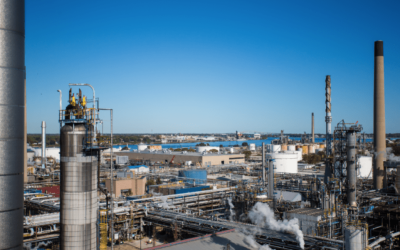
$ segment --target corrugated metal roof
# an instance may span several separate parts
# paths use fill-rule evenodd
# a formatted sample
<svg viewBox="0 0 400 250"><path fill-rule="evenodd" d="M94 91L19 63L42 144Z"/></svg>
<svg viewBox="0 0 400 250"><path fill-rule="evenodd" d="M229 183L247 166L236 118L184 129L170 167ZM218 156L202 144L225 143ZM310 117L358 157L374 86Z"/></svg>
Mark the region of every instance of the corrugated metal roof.
<svg viewBox="0 0 400 250"><path fill-rule="evenodd" d="M226 249L227 244L230 244L230 248L236 250L248 250L259 249L253 247L245 240L246 236L244 234L233 231L233 232L224 233L213 236L205 237L199 237L195 240L187 241L182 241L177 244L171 246L167 246L161 247L161 246L154 248L156 249L161 248L159 249L184 250L191 249L195 250L200 249L217 250ZM152 247L148 249L153 249Z"/></svg>

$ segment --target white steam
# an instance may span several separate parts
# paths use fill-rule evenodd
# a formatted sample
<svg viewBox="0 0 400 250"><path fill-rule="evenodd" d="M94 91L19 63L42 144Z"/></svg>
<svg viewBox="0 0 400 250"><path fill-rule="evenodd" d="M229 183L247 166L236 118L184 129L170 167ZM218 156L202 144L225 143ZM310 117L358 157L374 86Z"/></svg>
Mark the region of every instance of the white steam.
<svg viewBox="0 0 400 250"><path fill-rule="evenodd" d="M166 209L169 208L169 204L167 202L168 197L166 196L163 196L159 197L162 202L161 204L160 204L162 208Z"/></svg>
<svg viewBox="0 0 400 250"><path fill-rule="evenodd" d="M229 219L232 223L234 217L236 214L234 210L233 211L234 207L234 204L233 206L232 199L230 198L228 198L228 202L230 209L230 214Z"/></svg>
<svg viewBox="0 0 400 250"><path fill-rule="evenodd" d="M282 232L290 232L296 234L296 239L299 243L301 248L304 249L305 241L304 243L303 234L299 227L299 223L297 218L289 220L279 221L275 219L273 210L266 204L259 202L257 202L250 211L248 216L251 221L255 224L260 227L266 227L269 229Z"/></svg>

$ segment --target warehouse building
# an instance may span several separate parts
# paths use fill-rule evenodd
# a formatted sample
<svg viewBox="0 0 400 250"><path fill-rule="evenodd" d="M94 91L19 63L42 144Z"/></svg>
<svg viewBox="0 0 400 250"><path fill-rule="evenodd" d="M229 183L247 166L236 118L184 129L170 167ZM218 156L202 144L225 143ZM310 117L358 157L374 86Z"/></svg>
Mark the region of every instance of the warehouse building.
<svg viewBox="0 0 400 250"><path fill-rule="evenodd" d="M129 160L144 161L149 161L153 163L157 162L167 164L172 162L177 164L188 165L185 163L190 162L194 165L207 166L212 166L236 163L240 164L245 162L245 154L226 154L210 153L188 152L161 151L140 151L138 152L118 152L114 154L121 156L128 156Z"/></svg>

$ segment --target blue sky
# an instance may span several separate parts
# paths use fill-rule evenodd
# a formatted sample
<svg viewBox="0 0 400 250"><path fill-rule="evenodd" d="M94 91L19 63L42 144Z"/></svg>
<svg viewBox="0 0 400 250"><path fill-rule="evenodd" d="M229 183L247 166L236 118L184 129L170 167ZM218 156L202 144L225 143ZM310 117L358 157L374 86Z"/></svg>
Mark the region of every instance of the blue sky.
<svg viewBox="0 0 400 250"><path fill-rule="evenodd" d="M63 106L67 104L68 82L85 82L93 85L102 107L114 109L114 133L210 133L244 131L278 132L282 129L286 132L296 133L311 132L311 111L315 113L315 133L325 133L325 77L328 73L332 78L332 107L333 125L343 119L347 122L359 122L369 134L373 129L373 47L376 40L384 40L385 68L386 132L400 132L399 96L400 48L400 1L171 1L143 1L121 0L117 1L89 0L82 1L26 0L26 48L28 133L39 133L42 119L46 121L49 133L58 133L59 88L63 91ZM101 115L105 122L104 130L109 131L109 114L105 112ZM91 89L83 87L84 94L91 96Z"/></svg>

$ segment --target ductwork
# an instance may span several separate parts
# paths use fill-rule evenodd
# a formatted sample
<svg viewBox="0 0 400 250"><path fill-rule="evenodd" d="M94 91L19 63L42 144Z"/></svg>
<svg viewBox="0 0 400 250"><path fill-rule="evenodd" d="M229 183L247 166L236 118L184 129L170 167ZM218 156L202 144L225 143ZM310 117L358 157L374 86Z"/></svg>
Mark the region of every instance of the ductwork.
<svg viewBox="0 0 400 250"><path fill-rule="evenodd" d="M0 126L0 224L0 250L7 249L22 249L23 235L23 204L24 158L24 105L25 55L25 48L24 44L25 36L25 4L24 0L0 0L0 112L1 121Z"/></svg>

